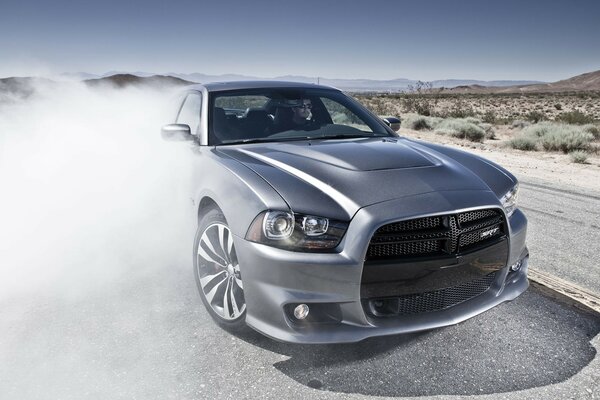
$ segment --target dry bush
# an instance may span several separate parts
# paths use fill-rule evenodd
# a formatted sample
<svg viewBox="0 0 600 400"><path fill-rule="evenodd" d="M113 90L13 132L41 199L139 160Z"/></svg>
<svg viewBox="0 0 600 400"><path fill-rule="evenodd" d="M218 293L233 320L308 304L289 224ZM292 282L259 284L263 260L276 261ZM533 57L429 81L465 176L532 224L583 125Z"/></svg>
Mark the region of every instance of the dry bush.
<svg viewBox="0 0 600 400"><path fill-rule="evenodd" d="M489 123L479 123L478 125L484 130L486 139L495 139L495 132L493 124Z"/></svg>
<svg viewBox="0 0 600 400"><path fill-rule="evenodd" d="M537 151L537 139L533 137L525 136L520 136L513 138L509 141L509 146L516 149L527 151Z"/></svg>
<svg viewBox="0 0 600 400"><path fill-rule="evenodd" d="M403 126L409 129L418 130L431 130L435 128L442 120L441 118L433 117L429 117L421 115L415 114L407 114L403 116Z"/></svg>
<svg viewBox="0 0 600 400"><path fill-rule="evenodd" d="M442 114L448 117L455 118L460 118L475 117L476 113L472 105L467 101L461 98L457 98L454 102L451 108L448 112Z"/></svg>
<svg viewBox="0 0 600 400"><path fill-rule="evenodd" d="M593 135L587 132L581 130L577 130L567 125L563 125L563 127L552 130L542 137L540 139L543 149L551 151L560 151L567 153L577 150L586 150L590 148L590 143L593 139Z"/></svg>
<svg viewBox="0 0 600 400"><path fill-rule="evenodd" d="M577 150L586 150L590 148L590 142L595 138L592 134L585 131L579 126L557 123L551 123L547 122L533 125L522 130L521 138L526 137L533 139L542 146L543 149L549 151L560 151L567 153Z"/></svg>
<svg viewBox="0 0 600 400"><path fill-rule="evenodd" d="M512 139L509 143L510 147L526 150L533 150L539 146L548 151L560 151L567 153L578 150L584 151L590 149L590 143L594 138L593 134L586 131L580 126L548 122L543 122L524 128L520 135Z"/></svg>
<svg viewBox="0 0 600 400"><path fill-rule="evenodd" d="M539 138L544 136L553 128L554 124L546 122L527 126L522 130L522 136L526 136L535 138Z"/></svg>
<svg viewBox="0 0 600 400"><path fill-rule="evenodd" d="M519 120L514 120L511 125L512 128L521 128L521 129L531 125L531 123L527 121Z"/></svg>
<svg viewBox="0 0 600 400"><path fill-rule="evenodd" d="M497 121L497 116L495 111L490 109L489 109L485 111L482 118L485 123L495 124Z"/></svg>
<svg viewBox="0 0 600 400"><path fill-rule="evenodd" d="M429 82L418 81L415 85L408 85L408 93L402 97L402 103L405 110L409 112L414 112L421 115L428 116L433 115L440 98L440 95L444 88L433 90L433 85Z"/></svg>
<svg viewBox="0 0 600 400"><path fill-rule="evenodd" d="M373 112L378 115L399 115L399 103L390 98L386 96L379 95L377 96L356 96L357 100L359 101Z"/></svg>
<svg viewBox="0 0 600 400"><path fill-rule="evenodd" d="M574 111L561 113L556 118L557 121L561 121L570 124L578 124L580 125L592 123L594 121L593 117L583 113L577 110Z"/></svg>
<svg viewBox="0 0 600 400"><path fill-rule="evenodd" d="M472 116L464 118L465 121L476 125L480 125L482 122L482 120L478 118Z"/></svg>
<svg viewBox="0 0 600 400"><path fill-rule="evenodd" d="M531 111L526 115L526 119L534 123L538 123L539 122L547 119L546 115L543 112L539 111Z"/></svg>
<svg viewBox="0 0 600 400"><path fill-rule="evenodd" d="M578 151L573 151L569 153L572 162L577 163L579 163L583 164L587 162L588 155L585 151L581 151L577 150Z"/></svg>
<svg viewBox="0 0 600 400"><path fill-rule="evenodd" d="M435 128L435 132L442 134L449 135L454 137L467 139L476 142L482 142L485 136L485 130L475 124L462 119L445 119Z"/></svg>
<svg viewBox="0 0 600 400"><path fill-rule="evenodd" d="M598 125L591 124L587 124L583 126L582 127L582 128L584 131L592 134L596 140L599 139L600 139L600 127L596 126Z"/></svg>
<svg viewBox="0 0 600 400"><path fill-rule="evenodd" d="M494 125L482 122L480 119L472 117L462 119L458 119L434 117L428 117L412 113L403 115L403 126L409 129L416 130L435 130L436 133L450 135L454 137L463 138L473 141L481 141L484 139L495 139Z"/></svg>
<svg viewBox="0 0 600 400"><path fill-rule="evenodd" d="M555 93L457 93L448 88L443 91L435 89L423 89L419 92L416 87L411 92L403 94L380 94L376 96L385 98L405 112L417 112L434 116L458 118L462 117L475 116L488 123L503 124L509 124L514 120L525 120L529 118L534 121L549 120L561 120L565 122L583 124L591 122L591 119L600 120L600 91L581 94L571 92ZM368 96L373 97L375 95L359 94L360 98Z"/></svg>

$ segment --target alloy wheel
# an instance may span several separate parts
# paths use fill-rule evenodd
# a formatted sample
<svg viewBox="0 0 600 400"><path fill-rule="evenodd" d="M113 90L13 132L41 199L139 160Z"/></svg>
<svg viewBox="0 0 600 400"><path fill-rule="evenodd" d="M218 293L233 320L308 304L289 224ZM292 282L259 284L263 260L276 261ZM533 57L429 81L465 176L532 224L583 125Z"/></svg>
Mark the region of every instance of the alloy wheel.
<svg viewBox="0 0 600 400"><path fill-rule="evenodd" d="M238 261L233 242L233 237L229 228L224 223L213 223L204 230L198 243L197 262L197 272L202 293L207 302L215 313L224 320L232 321L241 317L246 307L243 289L243 285Z"/></svg>

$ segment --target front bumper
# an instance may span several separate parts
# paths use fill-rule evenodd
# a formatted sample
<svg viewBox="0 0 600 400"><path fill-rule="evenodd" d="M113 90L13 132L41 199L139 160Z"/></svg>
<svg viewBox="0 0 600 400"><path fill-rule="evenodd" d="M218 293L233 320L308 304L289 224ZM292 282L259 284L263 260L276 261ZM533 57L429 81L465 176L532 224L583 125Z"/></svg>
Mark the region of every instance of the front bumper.
<svg viewBox="0 0 600 400"><path fill-rule="evenodd" d="M525 243L527 221L521 211L517 210L508 221L508 252L506 265L497 272L490 288L478 296L446 309L422 313L382 318L374 318L366 313L361 300L361 280L366 252L371 237L379 226L402 219L409 219L422 216L466 211L481 208L500 207L497 198L490 192L477 191L473 192L436 192L378 204L363 208L355 215L341 244L339 253L296 253L251 242L238 237L234 238L237 253L241 265L247 309L246 321L249 326L266 335L278 340L295 343L333 343L356 342L370 337L420 331L455 324L479 314L503 302L512 300L527 289L528 252ZM340 319L334 323L296 324L286 311L287 306L300 303L313 304L335 304ZM510 266L519 260L524 262L517 272L510 271Z"/></svg>

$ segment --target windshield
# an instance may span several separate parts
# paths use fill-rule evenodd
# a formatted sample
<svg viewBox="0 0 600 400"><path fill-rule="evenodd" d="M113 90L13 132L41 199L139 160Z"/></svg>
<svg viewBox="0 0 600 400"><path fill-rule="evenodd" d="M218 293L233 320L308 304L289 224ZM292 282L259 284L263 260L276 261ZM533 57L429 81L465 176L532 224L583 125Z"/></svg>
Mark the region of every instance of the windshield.
<svg viewBox="0 0 600 400"><path fill-rule="evenodd" d="M357 103L342 93L334 90L318 89L295 89L270 88L222 92L218 92L211 98L209 137L209 145L244 143L266 141L281 141L311 139L342 138L382 136L392 136L381 123Z"/></svg>

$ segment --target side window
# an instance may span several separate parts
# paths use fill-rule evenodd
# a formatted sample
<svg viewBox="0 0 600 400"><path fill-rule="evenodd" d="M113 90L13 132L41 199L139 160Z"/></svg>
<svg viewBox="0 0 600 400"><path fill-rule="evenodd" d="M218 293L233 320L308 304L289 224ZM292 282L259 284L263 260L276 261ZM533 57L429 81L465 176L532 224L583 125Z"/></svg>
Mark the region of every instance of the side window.
<svg viewBox="0 0 600 400"><path fill-rule="evenodd" d="M200 122L201 98L199 94L189 94L185 99L177 118L176 123L181 124L186 124L190 126L191 132L193 134L197 134Z"/></svg>
<svg viewBox="0 0 600 400"><path fill-rule="evenodd" d="M328 113L329 113L334 124L347 125L361 130L365 132L372 132L372 129L360 118L350 110L341 104L331 99L325 98L320 98Z"/></svg>

